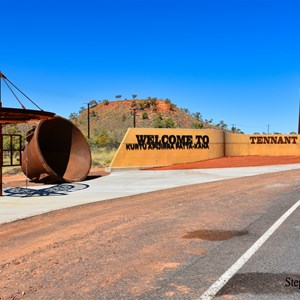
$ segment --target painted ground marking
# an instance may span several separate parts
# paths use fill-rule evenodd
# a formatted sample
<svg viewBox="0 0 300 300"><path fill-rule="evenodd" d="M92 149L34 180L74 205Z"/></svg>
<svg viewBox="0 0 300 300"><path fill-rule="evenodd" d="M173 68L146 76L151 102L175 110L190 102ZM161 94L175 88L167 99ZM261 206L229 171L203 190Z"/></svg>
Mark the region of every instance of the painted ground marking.
<svg viewBox="0 0 300 300"><path fill-rule="evenodd" d="M283 223L300 205L300 200L299 200L289 209L269 228L250 248L230 267L216 282L211 285L207 291L203 293L200 297L201 300L209 300L213 298L218 292L234 275L238 271L256 252L269 238L279 227Z"/></svg>

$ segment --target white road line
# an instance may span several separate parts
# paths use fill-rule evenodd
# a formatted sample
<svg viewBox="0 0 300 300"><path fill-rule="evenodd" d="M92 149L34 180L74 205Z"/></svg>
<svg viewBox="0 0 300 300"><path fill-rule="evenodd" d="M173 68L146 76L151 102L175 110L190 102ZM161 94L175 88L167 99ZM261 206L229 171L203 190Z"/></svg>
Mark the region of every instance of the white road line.
<svg viewBox="0 0 300 300"><path fill-rule="evenodd" d="M300 205L300 199L295 204L278 219L259 239L239 258L214 284L213 283L210 287L206 292L201 295L200 300L208 300L213 298L218 292L234 275L252 256L268 239L278 228L282 224Z"/></svg>

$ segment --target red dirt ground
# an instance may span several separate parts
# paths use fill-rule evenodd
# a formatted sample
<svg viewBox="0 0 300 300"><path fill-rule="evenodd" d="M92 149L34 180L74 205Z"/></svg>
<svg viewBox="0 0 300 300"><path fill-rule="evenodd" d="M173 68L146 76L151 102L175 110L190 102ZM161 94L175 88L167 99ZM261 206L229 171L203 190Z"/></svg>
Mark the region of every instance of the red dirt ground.
<svg viewBox="0 0 300 300"><path fill-rule="evenodd" d="M26 184L29 186L44 185L41 183L35 183L28 180L26 180L26 177L22 172L15 174L4 174L3 177L3 188L19 186L26 186ZM100 176L98 177L109 175L107 174L110 174L103 169L105 168L95 167L90 170L89 175L90 176L94 177L95 176Z"/></svg>
<svg viewBox="0 0 300 300"><path fill-rule="evenodd" d="M146 170L173 170L194 169L219 168L240 167L259 166L272 165L287 164L300 163L300 156L244 156L242 157L225 157L203 161L192 163L178 164L170 166L152 168Z"/></svg>

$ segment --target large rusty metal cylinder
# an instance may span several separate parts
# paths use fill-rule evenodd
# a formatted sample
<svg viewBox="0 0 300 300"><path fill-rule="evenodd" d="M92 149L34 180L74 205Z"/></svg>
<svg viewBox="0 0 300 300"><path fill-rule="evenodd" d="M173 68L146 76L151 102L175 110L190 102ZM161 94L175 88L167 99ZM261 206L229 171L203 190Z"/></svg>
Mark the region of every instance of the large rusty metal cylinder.
<svg viewBox="0 0 300 300"><path fill-rule="evenodd" d="M29 130L27 138L28 143L22 154L22 170L27 177L34 181L47 183L62 182L73 182L85 180L90 170L91 164L91 155L89 147L85 138L81 132L72 122L60 117L55 117L54 119L41 121L31 133Z"/></svg>

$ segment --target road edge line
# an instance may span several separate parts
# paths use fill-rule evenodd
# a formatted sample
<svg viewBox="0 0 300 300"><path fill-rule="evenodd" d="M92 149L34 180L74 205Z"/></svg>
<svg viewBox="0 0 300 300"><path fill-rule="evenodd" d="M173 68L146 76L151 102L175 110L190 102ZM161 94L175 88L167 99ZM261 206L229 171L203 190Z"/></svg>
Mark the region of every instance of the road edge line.
<svg viewBox="0 0 300 300"><path fill-rule="evenodd" d="M225 285L235 274L256 252L269 238L279 227L283 223L300 205L300 200L299 200L291 207L260 237L241 257L214 283L200 296L200 300L209 300L213 298L217 294L219 290L225 286Z"/></svg>

